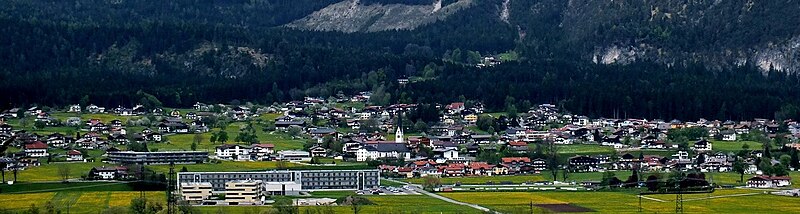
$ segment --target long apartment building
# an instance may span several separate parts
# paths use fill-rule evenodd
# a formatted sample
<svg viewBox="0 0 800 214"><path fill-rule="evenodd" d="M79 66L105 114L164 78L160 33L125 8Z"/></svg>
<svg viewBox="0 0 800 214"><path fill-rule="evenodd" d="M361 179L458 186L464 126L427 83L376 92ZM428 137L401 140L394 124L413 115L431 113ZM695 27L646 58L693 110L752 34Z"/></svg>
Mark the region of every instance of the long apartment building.
<svg viewBox="0 0 800 214"><path fill-rule="evenodd" d="M108 161L113 163L128 164L142 164L149 165L168 164L172 163L179 164L189 164L202 163L208 160L208 152L196 151L174 151L152 152L117 151L116 152L107 152Z"/></svg>
<svg viewBox="0 0 800 214"><path fill-rule="evenodd" d="M377 170L275 170L271 171L239 172L182 172L178 173L178 183L183 183L206 182L211 183L213 191L221 192L225 190L227 182L246 180L259 180L265 183L269 187L274 186L273 190L269 191L273 194L291 192L302 191L329 190L363 190L373 188L380 186L380 172Z"/></svg>

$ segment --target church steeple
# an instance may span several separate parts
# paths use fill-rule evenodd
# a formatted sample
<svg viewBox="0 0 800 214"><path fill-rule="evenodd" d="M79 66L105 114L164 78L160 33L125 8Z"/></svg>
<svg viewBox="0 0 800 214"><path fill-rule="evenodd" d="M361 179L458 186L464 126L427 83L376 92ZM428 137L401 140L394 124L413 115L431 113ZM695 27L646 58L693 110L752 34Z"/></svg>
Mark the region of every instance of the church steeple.
<svg viewBox="0 0 800 214"><path fill-rule="evenodd" d="M403 132L402 119L403 113L401 113L398 117L397 123L396 127L397 127L395 135L395 142L398 143L404 143L404 136Z"/></svg>

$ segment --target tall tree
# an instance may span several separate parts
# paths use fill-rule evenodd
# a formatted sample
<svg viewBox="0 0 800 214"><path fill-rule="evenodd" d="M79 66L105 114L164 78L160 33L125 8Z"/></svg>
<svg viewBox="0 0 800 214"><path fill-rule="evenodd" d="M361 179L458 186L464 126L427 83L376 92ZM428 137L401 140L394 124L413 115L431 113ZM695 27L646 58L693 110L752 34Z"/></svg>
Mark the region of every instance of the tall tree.
<svg viewBox="0 0 800 214"><path fill-rule="evenodd" d="M545 151L547 158L547 166L548 170L550 170L553 180L554 181L558 180L557 179L558 172L560 167L559 160L559 148L554 142L550 141L546 143Z"/></svg>

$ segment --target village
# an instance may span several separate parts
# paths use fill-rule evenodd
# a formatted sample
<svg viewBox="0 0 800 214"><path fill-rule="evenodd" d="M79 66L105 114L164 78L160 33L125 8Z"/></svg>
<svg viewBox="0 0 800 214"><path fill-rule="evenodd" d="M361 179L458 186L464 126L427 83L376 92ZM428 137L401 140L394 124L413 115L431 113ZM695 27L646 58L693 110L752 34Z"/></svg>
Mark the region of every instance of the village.
<svg viewBox="0 0 800 214"><path fill-rule="evenodd" d="M645 188L652 192L676 182L674 176L703 180L680 187L705 191L716 188L740 188L771 189L784 195L796 196L791 177L800 167L797 151L800 147L800 122L763 119L740 121L699 120L695 121L593 118L571 114L555 105L545 104L533 106L524 112L487 112L479 102L455 102L447 104L396 104L385 106L369 106L371 92L363 92L350 97L312 98L267 106L248 104L195 104L189 109L137 106L108 108L91 105L71 105L61 109L39 106L3 110L0 128L0 138L6 151L0 162L3 170L3 182L13 186L17 176L58 163L56 180L67 182L143 180L148 173L166 173L166 165L182 166L172 189L184 200L197 205L215 205L266 204L268 196L301 195L318 190L354 190L360 194L420 194L424 192L533 191L564 188L585 191L622 188ZM326 204L335 203L333 199L304 199ZM236 190L253 197L234 197ZM338 182L320 182L335 177ZM247 171L267 170L260 174Z"/></svg>

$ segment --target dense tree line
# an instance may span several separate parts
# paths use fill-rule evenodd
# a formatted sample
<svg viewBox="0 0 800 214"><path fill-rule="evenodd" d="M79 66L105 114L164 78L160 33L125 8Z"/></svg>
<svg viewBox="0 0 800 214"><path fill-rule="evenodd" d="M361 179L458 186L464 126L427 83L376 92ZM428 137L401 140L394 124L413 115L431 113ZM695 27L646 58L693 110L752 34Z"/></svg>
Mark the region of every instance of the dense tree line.
<svg viewBox="0 0 800 214"><path fill-rule="evenodd" d="M418 102L441 102L456 101L460 95L472 100L481 100L491 109L504 110L510 97L521 107L526 100L532 103L551 103L576 113L594 117L627 117L677 119L696 119L702 117L724 120L731 119L773 118L778 113L785 111L797 112L783 107L790 103L797 103L800 99L797 95L800 82L797 76L774 72L764 75L756 69L744 67L729 71L706 70L703 66L675 67L668 68L654 63L638 63L626 66L589 65L565 61L543 61L527 63L510 63L487 69L475 69L454 65L446 65L437 79L410 85L402 90ZM797 113L789 113L795 117Z"/></svg>
<svg viewBox="0 0 800 214"><path fill-rule="evenodd" d="M436 23L410 31L391 31L372 33L306 32L277 27L337 1L310 1L236 0L214 1L179 0L166 2L85 0L69 1L34 0L0 2L0 46L0 109L38 104L56 106L80 103L107 106L145 104L152 106L189 106L195 102L214 103L239 103L243 101L266 104L312 96L326 97L363 91L377 92L373 104L408 103L425 103L424 109L408 115L412 122L435 122L433 104L457 101L481 101L492 111L523 112L536 103L552 103L578 114L592 116L694 119L700 117L719 119L796 118L800 115L797 77L776 72L764 74L747 65L730 70L710 70L702 65L678 65L670 67L645 61L627 65L598 65L586 63L578 54L598 42L608 42L606 38L639 35L657 25L586 26L592 36L567 38L576 34L562 30L559 24L564 17L566 2L552 1L513 1L511 24L506 24L497 17L499 0L478 0L476 5ZM520 60L481 70L470 65L483 55L502 53L511 50L520 54ZM691 32L688 27L669 30L676 34L663 40L680 48L698 43L675 40L696 38L676 33L712 34L713 23L706 23L704 28ZM795 32L793 26L774 27L768 34L746 34L748 39L761 41ZM421 76L424 80L400 87L395 81L400 76ZM725 26L727 39L744 32ZM764 21L748 17L742 22L765 26ZM643 15L637 12L614 18L634 17L641 22ZM713 44L726 41L741 45L746 41L701 40ZM757 6L753 11L761 13L773 3ZM777 14L794 17L781 9ZM674 26L673 21L658 26Z"/></svg>

